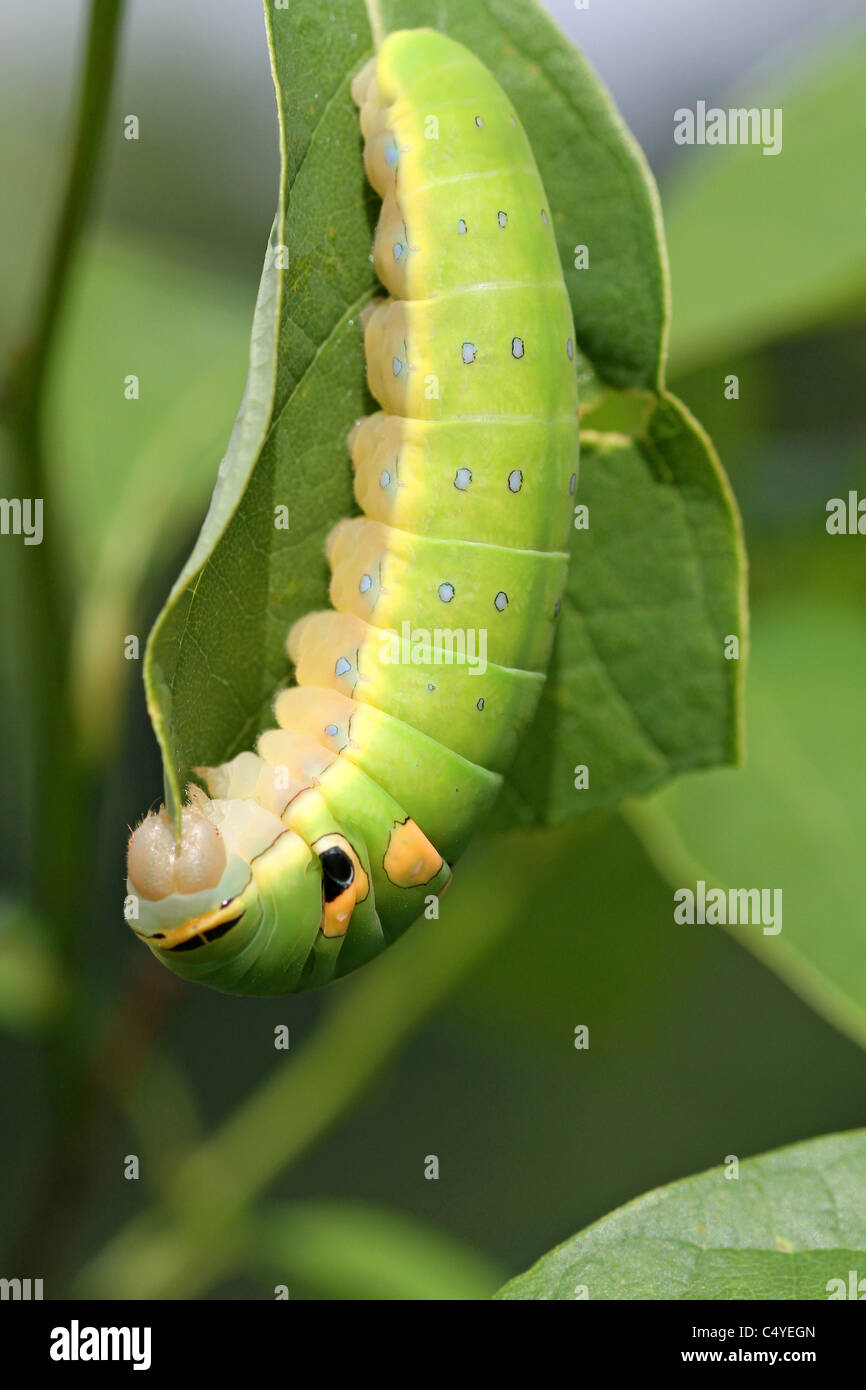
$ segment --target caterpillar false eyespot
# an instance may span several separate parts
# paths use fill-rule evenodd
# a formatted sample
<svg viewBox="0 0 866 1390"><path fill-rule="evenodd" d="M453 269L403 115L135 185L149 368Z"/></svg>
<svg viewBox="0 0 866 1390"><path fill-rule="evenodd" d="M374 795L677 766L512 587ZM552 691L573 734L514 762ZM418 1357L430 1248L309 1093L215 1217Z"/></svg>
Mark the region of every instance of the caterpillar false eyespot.
<svg viewBox="0 0 866 1390"><path fill-rule="evenodd" d="M227 764L195 770L207 790L192 785L178 836L164 811L146 817L129 839L127 888L139 910L131 925L159 959L180 975L237 993L277 994L317 986L360 966L400 935L448 885L452 865L497 795L503 775L541 694L565 578L578 434L573 320L540 177L528 141L508 99L489 71L466 48L432 30L393 32L352 84L361 119L366 174L383 201L373 248L376 271L387 294L363 316L369 388L382 409L359 422L348 438L361 517L339 521L328 539L331 609L304 616L287 636L298 683L276 698L276 727ZM425 139L425 117L437 113L438 139Z"/></svg>

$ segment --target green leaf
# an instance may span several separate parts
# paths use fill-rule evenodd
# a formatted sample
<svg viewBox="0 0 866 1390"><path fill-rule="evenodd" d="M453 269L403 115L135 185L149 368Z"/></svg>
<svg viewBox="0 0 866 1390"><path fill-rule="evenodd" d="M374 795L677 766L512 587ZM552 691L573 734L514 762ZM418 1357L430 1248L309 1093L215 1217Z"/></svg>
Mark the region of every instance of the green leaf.
<svg viewBox="0 0 866 1390"><path fill-rule="evenodd" d="M725 1175L733 1169L720 1167L645 1194L543 1256L530 1270L511 1281L495 1296L499 1299L596 1300L821 1300L849 1296L849 1271L866 1269L866 1130L816 1139L742 1162L737 1179Z"/></svg>
<svg viewBox="0 0 866 1390"><path fill-rule="evenodd" d="M761 926L733 926L729 930L831 1022L866 1047L866 915L858 872L866 828L862 781L863 693L866 683L866 623L858 609L800 599L764 613L757 621L748 692L749 744L745 769L736 775L721 770L675 783L646 804L633 806L631 820L656 864L673 886L694 887L697 879L725 888L763 888L782 891L782 930L766 935ZM712 930L709 926L682 927L681 931Z"/></svg>
<svg viewBox="0 0 866 1390"><path fill-rule="evenodd" d="M725 637L743 633L744 579L738 516L726 479L706 436L681 404L668 395L658 402L643 433L633 437L587 431L583 434L580 502L589 508L589 527L575 533L569 577L553 667L534 723L520 748L497 811L497 821L557 822L620 802L626 795L646 791L684 769L737 760L741 685L744 663L725 659ZM577 767L588 768L589 786L575 789Z"/></svg>
<svg viewBox="0 0 866 1390"><path fill-rule="evenodd" d="M331 1299L423 1301L487 1299L502 1279L497 1267L455 1238L433 1230L408 1215L363 1204L338 1201L312 1201L268 1208L255 1241L255 1263L279 1283L288 1286L290 1297L294 1283Z"/></svg>
<svg viewBox="0 0 866 1390"><path fill-rule="evenodd" d="M731 358L731 371L743 350L821 322L851 315L853 304L862 312L866 285L866 252L861 231L866 217L866 185L852 174L862 161L861 133L866 115L866 38L850 35L833 52L823 52L792 77L786 73L767 78L727 105L751 107L765 105L783 110L783 146L779 156L764 156L756 146L685 148L679 156L686 167L665 197L665 215L676 313L671 327L671 371L692 370L704 362Z"/></svg>
<svg viewBox="0 0 866 1390"><path fill-rule="evenodd" d="M83 740L90 749L108 750L124 676L136 666L124 659L123 638L137 629L139 595L146 581L170 559L192 527L213 481L214 462L229 429L243 375L249 304L239 285L173 259L162 247L105 231L86 243L64 320L50 397L47 426L53 505L70 546L71 576L78 598L73 652L75 705ZM138 398L126 398L125 378L138 376Z"/></svg>
<svg viewBox="0 0 866 1390"><path fill-rule="evenodd" d="M217 763L251 745L286 678L285 638L292 621L328 600L323 539L336 519L354 510L345 437L355 419L373 407L367 392L359 312L378 290L369 257L378 201L366 181L350 80L372 51L371 25L412 26L431 22L467 42L503 81L528 127L550 198L589 377L588 408L635 414L641 428L641 465L630 467L623 449L616 465L654 509L639 532L645 550L661 518L679 551L658 570L658 545L622 571L633 590L614 592L602 564L589 567L601 587L577 579L572 602L592 616L595 678L582 700L599 726L587 756L603 756L596 804L650 785L674 768L733 756L737 682L720 664L719 642L726 631L741 632L741 562L733 505L709 445L680 407L651 391L660 384L668 308L656 194L643 162L600 84L580 57L529 0L498 0L468 7L455 1L387 0L382 8L351 2L332 12L310 0L296 0L288 11L266 10L284 156L280 199L256 314L247 403L221 468L214 502L192 557L185 567L150 637L144 683L164 759L168 805L176 807L190 766ZM522 819L573 815L575 803L561 784L571 756L566 725L551 809L520 781L511 809ZM605 464L596 469L600 541L637 524L637 510L628 491L604 487ZM641 607L649 588L660 605L678 603L677 623L656 619L656 633L675 643L663 654L628 655L645 642ZM652 663L662 660L667 673L691 664L691 684L701 692L698 716L682 721L683 701L667 687L660 693ZM568 679L591 660L586 651L588 628L575 614L559 662ZM573 246L590 245L590 272L573 269ZM617 699L624 707L617 723L597 704ZM549 693L570 710L574 695L558 686ZM274 527L276 508L287 507L290 530ZM633 726L649 718L649 739ZM701 613L700 585L710 590Z"/></svg>

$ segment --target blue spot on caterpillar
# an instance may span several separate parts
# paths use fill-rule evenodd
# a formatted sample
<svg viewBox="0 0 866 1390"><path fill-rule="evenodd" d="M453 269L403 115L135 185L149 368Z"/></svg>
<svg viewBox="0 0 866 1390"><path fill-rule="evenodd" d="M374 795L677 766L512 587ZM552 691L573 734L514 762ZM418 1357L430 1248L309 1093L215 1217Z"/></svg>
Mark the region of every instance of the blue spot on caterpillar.
<svg viewBox="0 0 866 1390"><path fill-rule="evenodd" d="M275 994L315 987L361 966L399 936L449 883L452 866L496 798L521 730L533 715L543 685L565 580L579 440L572 314L531 148L503 90L469 50L431 29L391 33L352 85L365 139L364 167L383 204L374 244L374 265L389 297L364 315L364 340L369 387L381 408L354 427L349 440L360 516L337 523L328 540L331 608L302 618L288 636L296 683L276 697L276 722L249 750L216 767L199 767L177 832L163 811L145 818L129 839L127 890L138 902L134 932L176 973L239 994ZM431 72L441 96L440 140L424 139ZM518 186L503 171L523 170Z"/></svg>

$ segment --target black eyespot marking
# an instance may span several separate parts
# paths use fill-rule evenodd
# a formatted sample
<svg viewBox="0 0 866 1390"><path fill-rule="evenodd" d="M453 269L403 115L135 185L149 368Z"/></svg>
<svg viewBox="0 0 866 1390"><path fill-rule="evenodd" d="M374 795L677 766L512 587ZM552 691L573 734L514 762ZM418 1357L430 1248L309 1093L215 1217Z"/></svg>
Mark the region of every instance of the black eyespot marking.
<svg viewBox="0 0 866 1390"><path fill-rule="evenodd" d="M353 882L355 871L351 858L338 846L332 846L322 851L319 856L323 875L323 894L325 903L332 902L342 894Z"/></svg>

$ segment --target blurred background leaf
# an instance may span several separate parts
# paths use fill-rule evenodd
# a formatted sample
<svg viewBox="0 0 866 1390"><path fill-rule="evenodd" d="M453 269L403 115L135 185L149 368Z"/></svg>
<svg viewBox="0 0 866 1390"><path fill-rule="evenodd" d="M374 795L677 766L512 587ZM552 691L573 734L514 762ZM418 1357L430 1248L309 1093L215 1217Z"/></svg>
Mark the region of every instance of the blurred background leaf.
<svg viewBox="0 0 866 1390"><path fill-rule="evenodd" d="M501 1275L495 1264L459 1242L395 1210L371 1205L323 1201L265 1207L255 1244L257 1265L278 1284L288 1286L289 1296L300 1287L320 1297L347 1300L476 1300L488 1298L496 1289Z"/></svg>
<svg viewBox="0 0 866 1390"><path fill-rule="evenodd" d="M65 993L63 979L55 956L51 948L50 936L33 912L24 906L0 902L0 1026L18 1032L26 1033L39 1028L50 1021Z"/></svg>
<svg viewBox="0 0 866 1390"><path fill-rule="evenodd" d="M60 342L48 422L52 494L71 544L72 579L79 596L73 660L78 724L91 755L98 749L103 759L113 747L124 675L140 676L141 663L122 660L124 636L136 633L143 655L142 592L174 557L198 519L241 396L252 307L234 281L179 261L158 244L128 235L104 233L91 239L84 252ZM127 399L124 382L129 374L138 377L138 398Z"/></svg>
<svg viewBox="0 0 866 1390"><path fill-rule="evenodd" d="M759 927L731 928L734 935L838 1027L866 1046L866 913L858 872L866 830L862 763L856 752L862 739L864 691L866 687L866 626L861 613L845 606L800 601L763 612L758 621L748 695L748 764L735 776L724 770L681 780L636 808L633 823L673 886L693 886L697 877L721 886L781 889L783 896L782 929L778 935L764 935Z"/></svg>
<svg viewBox="0 0 866 1390"><path fill-rule="evenodd" d="M193 523L203 490L213 487L214 454L224 443L242 393L252 306L232 280L181 263L157 242L106 231L92 237L83 254L61 340L49 422L53 488L68 528L79 582L92 573L94 559L113 532L158 563ZM140 379L140 398L125 398L125 377L132 372ZM148 501L148 511L131 503L137 489Z"/></svg>
<svg viewBox="0 0 866 1390"><path fill-rule="evenodd" d="M765 101L783 110L782 154L766 157L750 146L691 148L665 198L665 222L672 273L673 303L670 373L689 370L708 360L728 359L764 342L834 319L862 315L866 298L866 247L861 230L866 219L866 185L856 172L862 161L861 133L866 115L866 35L860 32L838 47L819 46L816 54L800 58L795 67L760 79ZM727 95L724 105L753 107L754 83Z"/></svg>

